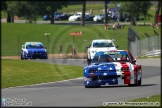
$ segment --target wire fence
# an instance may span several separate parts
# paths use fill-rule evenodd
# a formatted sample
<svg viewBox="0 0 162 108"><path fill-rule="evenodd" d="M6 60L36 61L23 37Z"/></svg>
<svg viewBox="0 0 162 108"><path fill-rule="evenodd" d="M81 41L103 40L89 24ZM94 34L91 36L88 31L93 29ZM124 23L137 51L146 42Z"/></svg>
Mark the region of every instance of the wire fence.
<svg viewBox="0 0 162 108"><path fill-rule="evenodd" d="M130 27L128 30L128 49L132 54L134 57L137 57L146 53L150 52L157 51L161 50L161 36L154 31L156 35L154 36L150 36L146 33L145 32L146 38L142 39L140 39L137 33Z"/></svg>

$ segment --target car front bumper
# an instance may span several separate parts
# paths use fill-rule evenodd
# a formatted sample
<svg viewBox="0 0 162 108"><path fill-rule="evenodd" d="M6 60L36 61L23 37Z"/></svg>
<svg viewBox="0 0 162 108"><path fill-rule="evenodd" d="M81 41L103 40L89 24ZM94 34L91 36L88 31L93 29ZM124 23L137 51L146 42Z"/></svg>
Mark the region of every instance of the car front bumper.
<svg viewBox="0 0 162 108"><path fill-rule="evenodd" d="M26 58L32 59L33 58L47 58L47 54L45 52L44 54L38 53L30 53L32 54L28 54L27 53Z"/></svg>

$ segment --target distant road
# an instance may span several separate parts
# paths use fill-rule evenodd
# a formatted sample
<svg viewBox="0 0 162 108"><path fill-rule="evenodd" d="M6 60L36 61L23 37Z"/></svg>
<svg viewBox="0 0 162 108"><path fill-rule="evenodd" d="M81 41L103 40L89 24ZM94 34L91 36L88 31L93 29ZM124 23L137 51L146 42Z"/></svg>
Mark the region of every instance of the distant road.
<svg viewBox="0 0 162 108"><path fill-rule="evenodd" d="M54 21L55 24L59 24L62 25L60 24L73 25L80 25L81 23L81 21ZM89 21L85 21L85 25L104 25L104 22L99 22ZM41 20L43 21L36 21L37 24L50 24L50 21L45 21ZM26 20L14 20L14 23L26 23ZM122 25L130 25L130 22L118 22ZM7 23L6 19L1 19L2 24L3 23ZM139 23L137 24L139 25L143 25L144 23ZM150 23L146 23L144 24L149 25L150 25ZM108 22L109 25L111 25L113 24Z"/></svg>

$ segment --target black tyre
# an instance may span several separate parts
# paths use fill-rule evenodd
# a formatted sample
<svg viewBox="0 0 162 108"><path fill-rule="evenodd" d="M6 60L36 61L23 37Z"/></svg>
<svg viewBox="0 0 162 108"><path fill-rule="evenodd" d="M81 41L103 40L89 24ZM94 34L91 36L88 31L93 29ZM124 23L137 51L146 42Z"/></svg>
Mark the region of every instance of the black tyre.
<svg viewBox="0 0 162 108"><path fill-rule="evenodd" d="M93 86L85 86L85 88L93 88Z"/></svg>
<svg viewBox="0 0 162 108"><path fill-rule="evenodd" d="M142 79L140 77L140 81L139 79L137 84L139 87L142 83Z"/></svg>
<svg viewBox="0 0 162 108"><path fill-rule="evenodd" d="M128 86L137 86L138 84L138 75L136 75L136 84L128 84Z"/></svg>
<svg viewBox="0 0 162 108"><path fill-rule="evenodd" d="M23 56L22 58L22 53L21 55L21 60L24 60Z"/></svg>

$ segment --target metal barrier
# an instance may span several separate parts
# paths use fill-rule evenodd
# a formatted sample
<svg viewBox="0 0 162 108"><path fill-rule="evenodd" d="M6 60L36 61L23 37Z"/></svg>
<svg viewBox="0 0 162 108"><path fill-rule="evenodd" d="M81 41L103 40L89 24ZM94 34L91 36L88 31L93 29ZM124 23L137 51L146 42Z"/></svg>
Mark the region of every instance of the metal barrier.
<svg viewBox="0 0 162 108"><path fill-rule="evenodd" d="M138 36L137 32L130 27L128 30L128 49L132 54L135 57L142 56L140 55L150 56L154 56L154 55L156 56L161 54L161 35L160 37L156 31L153 32L157 35L153 36L149 36L146 32L145 34L147 37L143 39L140 39Z"/></svg>

